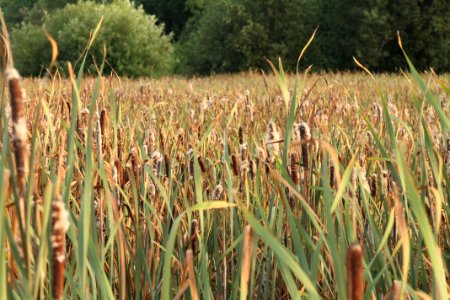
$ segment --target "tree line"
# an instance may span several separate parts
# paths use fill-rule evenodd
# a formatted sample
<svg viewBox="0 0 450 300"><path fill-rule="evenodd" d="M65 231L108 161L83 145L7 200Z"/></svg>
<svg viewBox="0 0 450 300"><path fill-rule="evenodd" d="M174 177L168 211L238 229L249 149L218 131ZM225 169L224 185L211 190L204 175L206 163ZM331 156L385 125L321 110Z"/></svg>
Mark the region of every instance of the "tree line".
<svg viewBox="0 0 450 300"><path fill-rule="evenodd" d="M355 69L353 56L375 72L395 71L406 66L397 43L397 31L401 34L404 47L418 68L422 70L432 68L438 72L448 72L450 68L450 3L446 0L358 0L354 1L346 0L135 0L132 4L127 0L115 0L82 2L74 0L0 0L0 5L7 21L12 27L13 49L18 49L17 60L27 67L26 73L35 75L40 72L50 56L50 46L43 31L43 26L56 39L60 47L60 61L76 58L81 52L83 41L100 17L104 15L104 23L95 51L98 60L104 44L108 47L107 65L119 74L131 76L156 76L173 72L187 74L205 74L242 71L251 68L268 68L266 59L275 60L280 57L288 70L293 70L300 52L314 30L318 28L316 37L304 59L304 66L313 65L314 70L338 71ZM39 63L31 67L32 62Z"/></svg>

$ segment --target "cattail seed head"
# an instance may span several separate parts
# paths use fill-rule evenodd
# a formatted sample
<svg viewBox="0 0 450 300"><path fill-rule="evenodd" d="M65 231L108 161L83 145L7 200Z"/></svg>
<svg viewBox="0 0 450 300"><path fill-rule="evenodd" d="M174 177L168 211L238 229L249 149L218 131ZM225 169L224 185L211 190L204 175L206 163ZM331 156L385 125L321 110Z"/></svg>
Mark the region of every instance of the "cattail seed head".
<svg viewBox="0 0 450 300"><path fill-rule="evenodd" d="M300 183L299 170L299 157L297 152L292 152L290 156L290 172L291 178L295 185L296 186L298 186Z"/></svg>
<svg viewBox="0 0 450 300"><path fill-rule="evenodd" d="M302 141L308 141L312 138L311 137L310 129L307 123L303 122L298 125L299 134Z"/></svg>
<svg viewBox="0 0 450 300"><path fill-rule="evenodd" d="M249 164L250 178L253 180L255 178L257 170L257 165L253 159L252 158L249 162Z"/></svg>
<svg viewBox="0 0 450 300"><path fill-rule="evenodd" d="M275 158L279 156L280 152L280 147L278 142L276 142L280 140L281 135L276 125L272 120L268 125L265 137L265 139L269 153L269 157L272 163L275 159Z"/></svg>
<svg viewBox="0 0 450 300"><path fill-rule="evenodd" d="M364 292L363 273L363 266L362 247L357 244L356 245L350 246L347 251L346 265L347 273L347 299L352 300L362 300Z"/></svg>
<svg viewBox="0 0 450 300"><path fill-rule="evenodd" d="M69 214L65 207L64 203L60 197L53 202L52 207L52 232L51 239L53 251L53 281L52 285L53 295L55 299L63 299L64 281L65 257L65 235L69 227Z"/></svg>
<svg viewBox="0 0 450 300"><path fill-rule="evenodd" d="M231 159L231 165L234 175L237 176L239 175L239 167L238 160L235 154L232 154Z"/></svg>
<svg viewBox="0 0 450 300"><path fill-rule="evenodd" d="M223 194L223 190L224 190L222 185L219 183L215 188L212 193L211 195L211 199L213 200L217 200L221 199Z"/></svg>
<svg viewBox="0 0 450 300"><path fill-rule="evenodd" d="M13 127L12 134L12 138L14 145L14 151L19 190L22 194L24 188L26 177L28 173L28 140L27 125L24 107L23 106L24 92L21 87L21 78L17 70L13 68L6 68L6 79L9 86L10 94L10 102L12 122Z"/></svg>
<svg viewBox="0 0 450 300"><path fill-rule="evenodd" d="M335 168L334 161L332 160L330 160L330 186L333 187L335 186Z"/></svg>
<svg viewBox="0 0 450 300"><path fill-rule="evenodd" d="M374 199L376 197L377 193L377 174L373 174L371 175L370 184L370 189L371 195Z"/></svg>
<svg viewBox="0 0 450 300"><path fill-rule="evenodd" d="M100 126L102 138L102 146L103 152L105 151L106 147L106 126L107 112L105 108L104 107L101 111L100 116Z"/></svg>
<svg viewBox="0 0 450 300"><path fill-rule="evenodd" d="M207 171L205 163L202 156L200 154L198 157L198 162L202 173L205 173Z"/></svg>
<svg viewBox="0 0 450 300"><path fill-rule="evenodd" d="M308 162L309 156L309 151L307 141L308 143L311 139L311 135L309 127L306 122L303 122L299 124L298 128L300 136L302 143L301 150L302 148L302 164L305 169L308 169L309 165L309 160Z"/></svg>

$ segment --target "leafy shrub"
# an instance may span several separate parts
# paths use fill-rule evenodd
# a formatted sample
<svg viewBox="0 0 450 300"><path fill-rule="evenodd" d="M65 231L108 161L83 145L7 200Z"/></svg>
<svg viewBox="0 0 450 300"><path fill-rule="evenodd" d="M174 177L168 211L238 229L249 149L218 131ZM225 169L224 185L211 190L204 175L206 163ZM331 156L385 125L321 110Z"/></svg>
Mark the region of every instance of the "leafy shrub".
<svg viewBox="0 0 450 300"><path fill-rule="evenodd" d="M113 70L121 75L132 76L159 76L171 70L172 48L170 41L170 36L164 35L162 26L157 26L155 17L146 15L142 9L134 7L129 1L122 0L107 4L96 4L92 2L83 2L68 5L64 8L56 11L45 17L44 26L52 37L57 41L59 49L58 60L66 66L66 61L76 62L83 51L90 33L95 28L102 16L103 22L100 33L92 47L88 70L92 72L95 70L94 61L98 64L102 61L104 45L107 49L107 57L106 72ZM13 48L17 66L24 75L37 75L50 60L51 47L41 27L28 24L24 24L13 32Z"/></svg>

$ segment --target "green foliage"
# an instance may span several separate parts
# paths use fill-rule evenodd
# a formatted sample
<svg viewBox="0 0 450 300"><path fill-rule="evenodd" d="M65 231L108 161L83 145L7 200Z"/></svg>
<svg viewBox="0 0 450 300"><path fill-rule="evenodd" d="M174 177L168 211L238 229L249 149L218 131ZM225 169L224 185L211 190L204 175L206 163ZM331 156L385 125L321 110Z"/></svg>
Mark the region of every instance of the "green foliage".
<svg viewBox="0 0 450 300"><path fill-rule="evenodd" d="M307 0L257 1L221 0L219 1L207 1L201 13L192 18L183 35L179 46L181 58L180 67L182 71L195 73L228 72L244 70L250 67L267 67L263 57L274 59L278 56L282 57L287 69L293 70L299 50L316 26L319 26L316 42L305 59L305 65L313 64L316 69L347 70L356 68L352 56L356 57L373 71L394 71L400 67L406 68L403 56L397 44L397 30L404 37L405 47L417 63L417 67L422 70L432 67L439 71L448 71L450 67L450 28L446 22L450 17L449 1L424 1L420 0L404 1L371 0L367 1L333 0L323 0L319 1Z"/></svg>
<svg viewBox="0 0 450 300"><path fill-rule="evenodd" d="M95 72L94 62L102 61L104 45L107 50L107 61L106 72L113 70L121 75L132 76L157 76L169 72L171 68L172 48L170 41L170 37L163 34L163 27L155 25L155 17L146 15L142 9L137 9L127 1L116 1L110 4L96 4L92 2L69 4L63 9L57 10L45 17L44 26L52 37L57 41L59 49L59 60L64 67L66 61L77 61L84 49L90 33L103 16L103 23L100 33L91 50L92 57L88 62L88 71ZM13 47L18 67L24 75L36 74L50 61L51 47L40 26L30 25L24 25L14 31L12 35L13 41Z"/></svg>
<svg viewBox="0 0 450 300"><path fill-rule="evenodd" d="M192 15L192 6L188 4L186 0L171 0L167 1L155 0L136 0L135 3L142 5L146 13L157 16L158 22L164 24L165 32L168 34L173 33L175 38L178 38L182 32L188 20Z"/></svg>
<svg viewBox="0 0 450 300"><path fill-rule="evenodd" d="M299 52L314 28L308 17L313 11L313 7L303 0L297 1L288 0L280 1L253 1L222 0L208 2L196 21L189 25L186 33L179 45L181 57L185 59L181 61L181 71L198 73L219 72L231 72L243 70L253 67L267 68L265 58L274 59L279 56L283 57L288 67L294 67Z"/></svg>

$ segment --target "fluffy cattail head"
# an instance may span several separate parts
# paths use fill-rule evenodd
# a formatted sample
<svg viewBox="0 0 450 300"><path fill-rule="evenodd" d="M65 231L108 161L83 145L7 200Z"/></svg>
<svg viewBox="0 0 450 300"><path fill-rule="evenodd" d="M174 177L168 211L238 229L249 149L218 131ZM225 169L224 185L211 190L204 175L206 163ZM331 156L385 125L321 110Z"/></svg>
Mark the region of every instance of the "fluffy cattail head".
<svg viewBox="0 0 450 300"><path fill-rule="evenodd" d="M13 68L6 68L6 79L9 86L10 94L10 103L13 129L12 132L12 138L14 145L14 149L16 168L18 179L19 190L23 189L24 182L28 172L28 133L24 108L23 106L24 92L21 87L20 76L17 70Z"/></svg>
<svg viewBox="0 0 450 300"><path fill-rule="evenodd" d="M309 141L311 138L310 128L309 127L307 123L303 122L298 125L298 128L301 140L305 141Z"/></svg>
<svg viewBox="0 0 450 300"><path fill-rule="evenodd" d="M297 152L293 152L290 156L290 172L291 178L295 185L297 186L300 184L299 169L299 157Z"/></svg>
<svg viewBox="0 0 450 300"><path fill-rule="evenodd" d="M212 193L211 195L211 199L213 200L217 200L221 199L223 194L223 190L224 190L222 185L219 183L215 188Z"/></svg>
<svg viewBox="0 0 450 300"><path fill-rule="evenodd" d="M51 239L53 251L53 284L52 282L53 297L56 299L63 299L64 281L65 257L65 235L69 227L69 214L65 207L64 203L59 196L53 203L52 206L52 232Z"/></svg>
<svg viewBox="0 0 450 300"><path fill-rule="evenodd" d="M269 151L269 157L272 162L274 161L277 156L279 156L280 152L278 141L280 140L280 133L276 125L272 120L268 125L265 137L267 148Z"/></svg>

